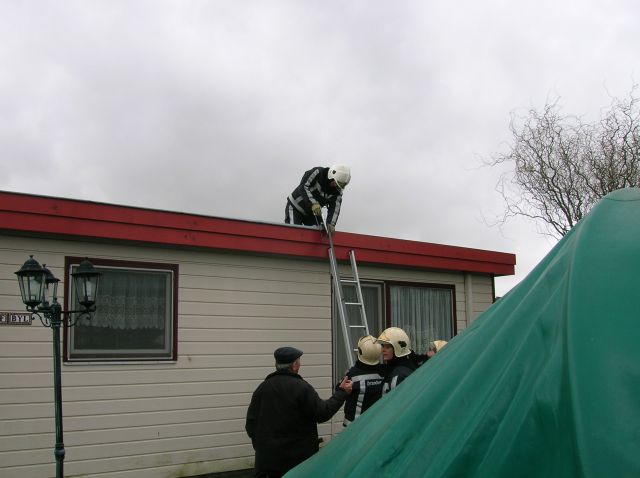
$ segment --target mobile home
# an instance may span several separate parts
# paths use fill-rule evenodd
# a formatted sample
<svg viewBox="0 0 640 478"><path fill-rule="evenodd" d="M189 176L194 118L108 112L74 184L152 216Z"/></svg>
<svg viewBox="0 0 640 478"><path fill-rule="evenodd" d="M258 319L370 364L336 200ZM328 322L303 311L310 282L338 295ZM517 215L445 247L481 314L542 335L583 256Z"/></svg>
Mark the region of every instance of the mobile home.
<svg viewBox="0 0 640 478"><path fill-rule="evenodd" d="M64 309L71 308L70 274L85 256L102 272L96 314L64 329L62 377L67 477L177 478L252 468L254 452L244 430L245 412L254 388L273 370L273 350L281 345L293 345L305 351L301 373L326 398L347 365L333 300L326 236L314 229L7 192L0 194L0 478L39 478L55 476L51 330L34 317L26 316L15 274L30 254L61 280L58 295ZM391 324L406 328L417 352L423 352L429 339L449 339L466 327L495 300L494 277L514 274L514 254L340 232L333 237L342 274L349 275L348 253L355 251L371 333L376 334ZM338 416L318 429L326 441L343 427Z"/></svg>

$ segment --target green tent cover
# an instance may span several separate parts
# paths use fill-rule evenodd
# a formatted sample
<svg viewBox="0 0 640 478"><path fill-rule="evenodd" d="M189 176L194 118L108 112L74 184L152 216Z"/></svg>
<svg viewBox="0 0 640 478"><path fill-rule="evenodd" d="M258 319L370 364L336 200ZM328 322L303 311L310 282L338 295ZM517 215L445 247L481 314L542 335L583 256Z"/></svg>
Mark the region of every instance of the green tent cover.
<svg viewBox="0 0 640 478"><path fill-rule="evenodd" d="M324 447L320 452L288 473L286 478L307 477L525 477L640 477L640 189L628 188L610 193L558 243L526 279L486 311L433 358Z"/></svg>

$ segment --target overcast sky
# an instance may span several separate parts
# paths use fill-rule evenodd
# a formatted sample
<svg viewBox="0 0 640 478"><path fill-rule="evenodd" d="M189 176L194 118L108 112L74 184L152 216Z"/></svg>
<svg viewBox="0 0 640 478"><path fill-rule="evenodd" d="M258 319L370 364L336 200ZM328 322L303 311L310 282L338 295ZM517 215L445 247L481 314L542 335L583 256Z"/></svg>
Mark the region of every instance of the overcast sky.
<svg viewBox="0 0 640 478"><path fill-rule="evenodd" d="M353 180L346 191L337 230L516 253L516 276L496 280L497 295L503 295L530 272L556 242L540 234L538 226L525 220L513 220L501 228L489 225L504 210L502 199L494 189L502 170L482 166L483 160L509 147L509 119L558 98L564 112L596 119L614 96L625 97L640 78L640 1L596 0L326 1L269 1L1 0L0 17L0 189L267 222L283 221L285 200L305 170L317 165L349 164Z"/></svg>

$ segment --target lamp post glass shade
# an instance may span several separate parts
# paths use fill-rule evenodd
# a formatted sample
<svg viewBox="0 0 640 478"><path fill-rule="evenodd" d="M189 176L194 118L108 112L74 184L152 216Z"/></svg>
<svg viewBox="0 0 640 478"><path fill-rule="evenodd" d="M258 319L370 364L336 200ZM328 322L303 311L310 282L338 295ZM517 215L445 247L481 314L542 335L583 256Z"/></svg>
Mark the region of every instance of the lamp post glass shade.
<svg viewBox="0 0 640 478"><path fill-rule="evenodd" d="M80 304L87 309L91 307L95 304L98 286L99 278L101 274L95 270L94 266L85 258L78 267L72 274L77 299Z"/></svg>
<svg viewBox="0 0 640 478"><path fill-rule="evenodd" d="M43 306L52 302L57 296L57 289L59 281L53 274L46 266L46 264L43 264L42 267L45 272L45 284L43 288L42 302Z"/></svg>
<svg viewBox="0 0 640 478"><path fill-rule="evenodd" d="M36 307L42 302L46 284L46 272L35 259L31 256L15 274L18 276L18 280L23 303L28 307L32 309Z"/></svg>

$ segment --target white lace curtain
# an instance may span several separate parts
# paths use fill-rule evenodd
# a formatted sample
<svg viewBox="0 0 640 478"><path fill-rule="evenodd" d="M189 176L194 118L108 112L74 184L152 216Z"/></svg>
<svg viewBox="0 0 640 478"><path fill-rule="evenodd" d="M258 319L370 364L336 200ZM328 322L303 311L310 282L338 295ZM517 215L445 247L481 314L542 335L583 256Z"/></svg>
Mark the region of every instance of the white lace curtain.
<svg viewBox="0 0 640 478"><path fill-rule="evenodd" d="M101 270L102 275L100 279L97 304L97 310L91 321L81 321L78 325L124 329L143 329L148 328L161 329L165 327L169 281L167 272L119 270Z"/></svg>
<svg viewBox="0 0 640 478"><path fill-rule="evenodd" d="M452 290L447 288L436 288L401 286L391 286L390 291L391 322L393 326L402 328L409 336L411 340L411 348L417 353L422 354L426 353L429 342L437 339L447 340L451 339L453 334L452 311Z"/></svg>

